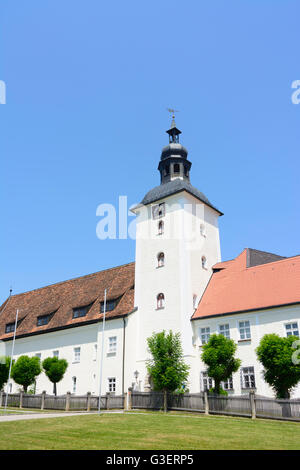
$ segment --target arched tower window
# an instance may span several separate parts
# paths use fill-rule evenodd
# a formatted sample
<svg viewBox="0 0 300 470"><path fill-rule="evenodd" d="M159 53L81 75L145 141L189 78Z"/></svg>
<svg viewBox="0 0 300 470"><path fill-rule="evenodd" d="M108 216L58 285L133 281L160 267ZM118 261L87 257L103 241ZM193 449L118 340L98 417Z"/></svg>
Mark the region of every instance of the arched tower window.
<svg viewBox="0 0 300 470"><path fill-rule="evenodd" d="M202 222L202 224L200 224L200 234L203 236L205 236L205 226Z"/></svg>
<svg viewBox="0 0 300 470"><path fill-rule="evenodd" d="M180 165L177 163L175 163L174 166L174 173L180 173Z"/></svg>
<svg viewBox="0 0 300 470"><path fill-rule="evenodd" d="M157 257L158 263L158 267L160 267L164 266L165 257L163 252L160 252Z"/></svg>
<svg viewBox="0 0 300 470"><path fill-rule="evenodd" d="M164 230L164 225L163 221L160 221L158 224L158 234L161 235L163 234Z"/></svg>
<svg viewBox="0 0 300 470"><path fill-rule="evenodd" d="M157 295L157 309L163 309L164 307L165 300L164 295L165 294L161 293Z"/></svg>
<svg viewBox="0 0 300 470"><path fill-rule="evenodd" d="M208 268L207 267L207 261L205 256L202 256L201 261L203 270L204 269Z"/></svg>

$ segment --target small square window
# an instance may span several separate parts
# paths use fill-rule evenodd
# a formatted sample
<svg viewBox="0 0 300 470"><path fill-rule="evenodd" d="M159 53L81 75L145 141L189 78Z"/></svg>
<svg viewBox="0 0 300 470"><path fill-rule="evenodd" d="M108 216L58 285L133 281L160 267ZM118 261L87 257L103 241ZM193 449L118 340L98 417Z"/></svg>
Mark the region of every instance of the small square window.
<svg viewBox="0 0 300 470"><path fill-rule="evenodd" d="M297 322L294 322L286 324L285 325L287 338L289 336L295 336L299 337L299 331L298 324Z"/></svg>

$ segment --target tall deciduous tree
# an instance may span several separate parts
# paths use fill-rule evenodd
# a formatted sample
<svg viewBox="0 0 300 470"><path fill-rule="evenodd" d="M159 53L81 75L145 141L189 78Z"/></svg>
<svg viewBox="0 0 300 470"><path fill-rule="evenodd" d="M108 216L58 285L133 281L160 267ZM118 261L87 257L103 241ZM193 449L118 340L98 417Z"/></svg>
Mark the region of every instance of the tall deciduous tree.
<svg viewBox="0 0 300 470"><path fill-rule="evenodd" d="M10 363L10 358L5 356L4 357L0 357L0 389L1 391L3 387L7 381L8 380Z"/></svg>
<svg viewBox="0 0 300 470"><path fill-rule="evenodd" d="M43 361L42 365L46 375L53 384L53 392L56 397L57 391L57 383L61 381L66 371L68 366L68 362L64 359L59 359L56 357L48 357Z"/></svg>
<svg viewBox="0 0 300 470"><path fill-rule="evenodd" d="M11 375L13 379L17 384L22 385L26 394L28 386L32 385L37 377L41 372L41 368L40 359L37 357L30 357L25 355L21 355L14 364L12 368Z"/></svg>
<svg viewBox="0 0 300 470"><path fill-rule="evenodd" d="M166 391L173 391L184 386L187 380L189 372L189 366L183 361L183 353L179 333L174 334L171 330L168 334L164 331L158 333L154 333L151 337L147 338L147 343L153 359L147 361L147 369L153 383L155 390Z"/></svg>
<svg viewBox="0 0 300 470"><path fill-rule="evenodd" d="M213 391L218 395L221 391L221 382L225 381L231 377L233 373L239 369L241 362L240 360L235 358L234 356L237 346L233 340L227 338L221 334L212 334L207 343L203 347L203 351L201 356L203 361L208 367L207 372L208 376L214 379L215 385Z"/></svg>
<svg viewBox="0 0 300 470"><path fill-rule="evenodd" d="M293 387L295 387L300 380L300 364L293 360L293 356L295 352L294 342L299 338L295 336L281 337L276 334L267 334L262 338L258 347L256 350L257 356L264 368L263 374L266 381L274 390L277 398L289 398Z"/></svg>

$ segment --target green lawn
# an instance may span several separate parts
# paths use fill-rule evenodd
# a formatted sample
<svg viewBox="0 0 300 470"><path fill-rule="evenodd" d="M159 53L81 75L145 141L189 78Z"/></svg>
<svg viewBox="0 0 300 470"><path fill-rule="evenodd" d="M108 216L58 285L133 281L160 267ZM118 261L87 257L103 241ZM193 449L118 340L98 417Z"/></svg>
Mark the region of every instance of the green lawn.
<svg viewBox="0 0 300 470"><path fill-rule="evenodd" d="M139 450L143 449L158 450L233 449L300 449L300 423L265 420L215 416L151 413L127 413L125 414L95 414L80 416L9 422L2 422L0 426L0 449L20 450L35 449L49 450L58 449L68 450L75 449Z"/></svg>

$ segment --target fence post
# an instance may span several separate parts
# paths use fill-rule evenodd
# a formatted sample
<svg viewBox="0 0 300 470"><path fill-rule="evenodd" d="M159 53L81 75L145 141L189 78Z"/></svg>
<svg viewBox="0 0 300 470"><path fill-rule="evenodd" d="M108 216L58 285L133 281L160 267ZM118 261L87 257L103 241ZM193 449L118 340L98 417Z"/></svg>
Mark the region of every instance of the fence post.
<svg viewBox="0 0 300 470"><path fill-rule="evenodd" d="M66 397L66 404L65 411L69 411L70 407L70 399L71 393L69 392L67 392Z"/></svg>
<svg viewBox="0 0 300 470"><path fill-rule="evenodd" d="M123 409L126 410L127 410L127 394L125 391L124 396Z"/></svg>
<svg viewBox="0 0 300 470"><path fill-rule="evenodd" d="M204 391L204 398L205 414L208 415L209 415L209 406L208 395L207 391Z"/></svg>
<svg viewBox="0 0 300 470"><path fill-rule="evenodd" d="M23 395L24 393L22 389L20 392L19 407L20 408L24 407L23 406Z"/></svg>
<svg viewBox="0 0 300 470"><path fill-rule="evenodd" d="M41 410L44 410L45 403L45 399L46 391L43 391L41 397Z"/></svg>
<svg viewBox="0 0 300 470"><path fill-rule="evenodd" d="M91 408L91 392L87 392L87 411L89 412Z"/></svg>
<svg viewBox="0 0 300 470"><path fill-rule="evenodd" d="M163 405L165 414L167 411L167 392L168 391L164 390Z"/></svg>
<svg viewBox="0 0 300 470"><path fill-rule="evenodd" d="M256 418L256 408L255 397L255 393L254 391L250 391L249 394L251 410L251 418L254 419Z"/></svg>
<svg viewBox="0 0 300 470"><path fill-rule="evenodd" d="M110 392L107 392L106 395L106 409L109 410L110 406Z"/></svg>
<svg viewBox="0 0 300 470"><path fill-rule="evenodd" d="M129 387L128 390L128 405L127 409L130 410L132 410L132 389L133 391L132 387Z"/></svg>

